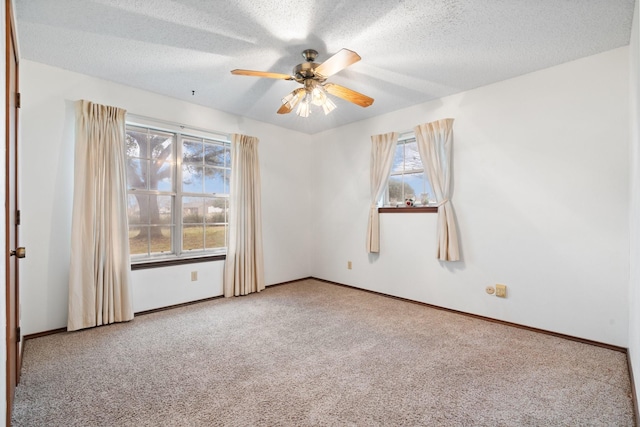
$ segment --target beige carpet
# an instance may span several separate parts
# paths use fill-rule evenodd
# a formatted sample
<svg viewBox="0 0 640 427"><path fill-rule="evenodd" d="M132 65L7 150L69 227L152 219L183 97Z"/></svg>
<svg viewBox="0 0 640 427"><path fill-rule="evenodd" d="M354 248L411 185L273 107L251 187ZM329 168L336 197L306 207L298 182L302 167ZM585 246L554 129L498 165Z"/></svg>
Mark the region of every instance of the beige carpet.
<svg viewBox="0 0 640 427"><path fill-rule="evenodd" d="M626 357L623 353L503 325L317 281L307 280L271 288L251 296L216 300L139 317L129 323L33 339L26 341L21 382L17 389L13 420L15 426L488 426L633 426L633 417Z"/></svg>

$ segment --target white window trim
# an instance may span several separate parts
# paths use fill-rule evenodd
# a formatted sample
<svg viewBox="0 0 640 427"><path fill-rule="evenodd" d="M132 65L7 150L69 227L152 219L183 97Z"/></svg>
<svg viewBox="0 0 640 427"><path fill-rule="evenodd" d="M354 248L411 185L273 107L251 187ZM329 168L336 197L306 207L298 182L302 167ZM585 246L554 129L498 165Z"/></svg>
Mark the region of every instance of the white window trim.
<svg viewBox="0 0 640 427"><path fill-rule="evenodd" d="M183 192L181 187L182 179L182 138L203 139L230 146L231 141L230 134L180 124L128 113L125 120L125 127L133 126L175 134L173 153L175 161L175 167L173 176L174 182L174 187L172 191L145 190L143 194L171 195L173 199L172 223L173 229L171 244L172 252L167 254L162 253L147 255L131 254L130 259L132 264L140 264L174 260L184 260L225 255L228 245L228 228L226 235L227 243L224 248L182 251L182 197L204 197L213 195L217 197L228 198L228 194L212 193L199 193ZM127 189L127 195L131 190Z"/></svg>
<svg viewBox="0 0 640 427"><path fill-rule="evenodd" d="M378 206L386 208L404 208L404 205L400 206L395 206L391 205L389 198L389 184L387 183L383 196L379 202ZM397 144L405 144L416 140L415 131L407 131L401 133L398 139ZM389 180L395 176L402 176L407 173L421 173L425 174L424 166L422 169L412 169L408 171L396 172L397 173L391 172L389 176ZM424 207L428 207L434 205L430 203L426 205L421 205ZM424 176L428 183L428 177ZM422 164L424 164L421 159Z"/></svg>

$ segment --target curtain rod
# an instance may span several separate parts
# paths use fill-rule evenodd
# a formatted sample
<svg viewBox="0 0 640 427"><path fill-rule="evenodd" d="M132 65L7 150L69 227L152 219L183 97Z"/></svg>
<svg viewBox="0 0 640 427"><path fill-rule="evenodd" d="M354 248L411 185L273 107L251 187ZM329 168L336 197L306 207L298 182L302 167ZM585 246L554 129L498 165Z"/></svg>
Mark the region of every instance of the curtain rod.
<svg viewBox="0 0 640 427"><path fill-rule="evenodd" d="M182 129L197 131L227 137L225 138L229 139L231 134L227 133L198 127L156 118L126 112L127 119L131 118L134 122L135 120L146 121L176 127L176 126Z"/></svg>

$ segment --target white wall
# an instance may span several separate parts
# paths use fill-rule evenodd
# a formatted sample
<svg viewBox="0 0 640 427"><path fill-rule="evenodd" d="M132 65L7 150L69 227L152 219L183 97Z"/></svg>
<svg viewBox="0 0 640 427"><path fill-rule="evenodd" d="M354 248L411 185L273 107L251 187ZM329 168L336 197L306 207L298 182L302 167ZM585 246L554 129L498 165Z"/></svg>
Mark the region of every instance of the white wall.
<svg viewBox="0 0 640 427"><path fill-rule="evenodd" d="M310 276L310 234L308 230L310 185L307 169L310 160L309 141L306 135L166 97L30 61L21 61L22 110L21 203L23 211L23 242L30 252L22 265L21 296L23 310L22 327L25 335L66 326L69 254L73 180L74 115L73 102L80 99L121 107L134 114L181 123L196 127L231 133L237 132L257 136L260 140L265 263L265 280L268 285ZM222 261L150 270L133 271L134 307L136 311L151 309L221 294ZM198 271L199 281L191 282L190 271ZM299 203L289 203L293 194Z"/></svg>
<svg viewBox="0 0 640 427"><path fill-rule="evenodd" d="M125 108L132 113L227 132L241 132L261 138L266 279L268 284L314 276L472 313L626 347L629 321L627 306L629 271L628 182L629 98L628 48L622 48L319 134L309 136L120 85L24 60L20 74L23 94L22 123L22 203L24 210L23 240L30 251L22 272L23 329L27 334L65 326L73 163L73 101L81 98ZM382 215L381 255L370 258L364 250L369 188L370 134L409 129L418 123L445 117L455 117L454 170L454 205L458 216L464 262L442 265L434 259L435 214ZM198 265L133 273L137 311L220 293L221 265ZM509 294L507 300L485 295L485 285L507 283ZM200 282L190 282L190 270L199 269ZM346 270L347 260L353 261L353 270Z"/></svg>
<svg viewBox="0 0 640 427"><path fill-rule="evenodd" d="M318 134L313 137L314 227L313 276L471 313L620 346L628 345L628 294L629 264L628 189L629 97L628 48L625 47ZM371 257L364 251L369 197L370 134L410 130L417 124L448 117L454 118L453 202L459 223L463 262L442 264L435 260L436 214L382 214L381 219L381 255ZM507 284L509 298L503 299L485 294L486 285ZM346 268L348 259L354 262L352 271Z"/></svg>
<svg viewBox="0 0 640 427"><path fill-rule="evenodd" d="M640 95L640 9L637 0L636 1L630 45L630 82L631 106L630 110L631 130L631 137L630 164L631 168L630 179L630 252L631 266L630 264L629 321L628 355L634 375L632 379L636 385L636 391L640 385L637 380L640 376L640 231ZM638 405L640 407L640 395L636 395Z"/></svg>
<svg viewBox="0 0 640 427"><path fill-rule="evenodd" d="M176 266L138 270L132 271L132 277L134 284L133 292L134 312L138 312L207 298L224 294L222 279L224 262L203 262ZM191 274L195 270L198 280L191 282Z"/></svg>

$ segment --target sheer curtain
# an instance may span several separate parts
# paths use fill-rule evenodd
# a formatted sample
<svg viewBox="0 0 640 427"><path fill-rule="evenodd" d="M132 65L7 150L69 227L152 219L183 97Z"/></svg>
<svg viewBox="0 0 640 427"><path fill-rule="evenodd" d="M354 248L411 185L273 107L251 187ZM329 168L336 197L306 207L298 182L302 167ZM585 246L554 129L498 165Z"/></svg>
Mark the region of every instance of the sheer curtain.
<svg viewBox="0 0 640 427"><path fill-rule="evenodd" d="M234 134L231 143L231 167L229 213L229 239L225 264L224 287L224 297L245 295L254 292L259 292L265 288L262 243L261 200L261 186L258 153L258 138Z"/></svg>
<svg viewBox="0 0 640 427"><path fill-rule="evenodd" d="M419 125L415 128L415 132L419 153L423 162L438 203L438 239L437 258L443 261L456 261L460 259L456 222L451 201L451 155L453 140L453 119L443 119L433 122Z"/></svg>
<svg viewBox="0 0 640 427"><path fill-rule="evenodd" d="M73 211L72 216L70 273L69 284L68 331L133 319L131 291L125 164L125 110L114 107L105 106L83 100L76 102L76 134Z"/></svg>
<svg viewBox="0 0 640 427"><path fill-rule="evenodd" d="M367 237L367 251L370 253L378 253L380 248L379 237L379 216L377 203L382 196L387 184L390 174L393 162L393 158L398 139L398 132L392 132L385 134L371 136L372 144L370 174L371 196L371 202L369 214Z"/></svg>

